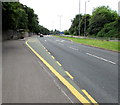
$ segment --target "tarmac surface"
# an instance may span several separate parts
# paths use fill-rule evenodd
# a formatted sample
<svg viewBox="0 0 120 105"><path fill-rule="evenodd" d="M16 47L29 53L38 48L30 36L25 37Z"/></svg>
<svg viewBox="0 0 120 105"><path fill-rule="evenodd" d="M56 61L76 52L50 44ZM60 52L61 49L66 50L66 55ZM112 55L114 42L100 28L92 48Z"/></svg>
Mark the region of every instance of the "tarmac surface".
<svg viewBox="0 0 120 105"><path fill-rule="evenodd" d="M118 59L118 53L110 51L92 47L83 45L81 44L75 43L69 40L61 38L49 36L45 36L43 37L38 37L38 39L43 46L54 56L56 60L60 62L63 68L71 74L74 78L74 80L81 89L83 89L87 90L90 95L99 103L118 103L118 79L119 81L118 74L119 76L118 67L119 64Z"/></svg>

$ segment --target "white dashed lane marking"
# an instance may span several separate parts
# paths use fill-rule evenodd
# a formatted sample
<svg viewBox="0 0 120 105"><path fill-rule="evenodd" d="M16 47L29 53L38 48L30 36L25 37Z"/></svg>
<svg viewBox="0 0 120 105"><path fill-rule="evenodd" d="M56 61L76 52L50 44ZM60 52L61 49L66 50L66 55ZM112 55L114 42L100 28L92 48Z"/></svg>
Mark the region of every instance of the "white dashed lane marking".
<svg viewBox="0 0 120 105"><path fill-rule="evenodd" d="M85 53L88 55L102 60L108 62L112 64L117 64L115 62L108 60L98 56L88 53Z"/></svg>
<svg viewBox="0 0 120 105"><path fill-rule="evenodd" d="M77 51L78 49L72 47L68 47L70 48Z"/></svg>
<svg viewBox="0 0 120 105"><path fill-rule="evenodd" d="M65 44L60 43L59 44L63 46Z"/></svg>

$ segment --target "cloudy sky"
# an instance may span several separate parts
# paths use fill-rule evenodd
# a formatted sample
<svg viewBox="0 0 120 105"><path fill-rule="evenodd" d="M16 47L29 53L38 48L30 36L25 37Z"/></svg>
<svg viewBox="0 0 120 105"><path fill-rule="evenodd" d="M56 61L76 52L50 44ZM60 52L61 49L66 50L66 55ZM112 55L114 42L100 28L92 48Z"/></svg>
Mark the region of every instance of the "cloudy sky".
<svg viewBox="0 0 120 105"><path fill-rule="evenodd" d="M33 8L35 12L38 16L39 20L39 24L42 25L50 30L52 30L56 29L60 30L60 15L61 17L61 31L66 30L68 30L70 28L71 24L71 18L72 20L75 16L75 15L79 13L79 0L19 0L22 4L27 5L29 7ZM86 13L87 13L91 14L93 9L99 6L103 5L107 6L107 5L113 10L119 11L118 10L118 1L120 1L120 0L90 0L88 3L88 0L86 0L87 4ZM85 12L85 0L80 0L80 13L84 14Z"/></svg>

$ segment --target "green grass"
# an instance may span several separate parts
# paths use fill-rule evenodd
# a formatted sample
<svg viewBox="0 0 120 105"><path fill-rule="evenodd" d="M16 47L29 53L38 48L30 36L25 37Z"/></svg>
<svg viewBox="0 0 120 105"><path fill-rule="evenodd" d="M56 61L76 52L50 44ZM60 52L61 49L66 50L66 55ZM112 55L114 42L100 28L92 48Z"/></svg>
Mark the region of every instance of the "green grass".
<svg viewBox="0 0 120 105"><path fill-rule="evenodd" d="M106 49L114 51L119 51L120 53L120 46L117 45L120 45L120 42L115 41L117 42L113 41L106 41L91 39L85 39L75 38L67 37L59 36L55 36L58 37L68 39L73 41L74 42L75 42L83 44L92 46Z"/></svg>

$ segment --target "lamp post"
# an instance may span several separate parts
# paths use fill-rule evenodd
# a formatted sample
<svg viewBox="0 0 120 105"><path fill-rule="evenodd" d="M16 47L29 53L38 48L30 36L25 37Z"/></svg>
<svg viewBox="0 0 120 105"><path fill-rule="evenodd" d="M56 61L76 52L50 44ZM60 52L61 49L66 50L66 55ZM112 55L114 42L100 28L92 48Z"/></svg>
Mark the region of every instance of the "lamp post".
<svg viewBox="0 0 120 105"><path fill-rule="evenodd" d="M89 1L85 1L85 17L84 30L84 37L86 37L86 3L90 1L88 0Z"/></svg>
<svg viewBox="0 0 120 105"><path fill-rule="evenodd" d="M79 28L78 26L79 30L79 37L81 33L80 32L80 0L79 1Z"/></svg>
<svg viewBox="0 0 120 105"><path fill-rule="evenodd" d="M58 15L59 19L60 17L59 26L59 31L61 31L61 21L62 15Z"/></svg>
<svg viewBox="0 0 120 105"><path fill-rule="evenodd" d="M118 3L118 13L120 17L120 0Z"/></svg>

